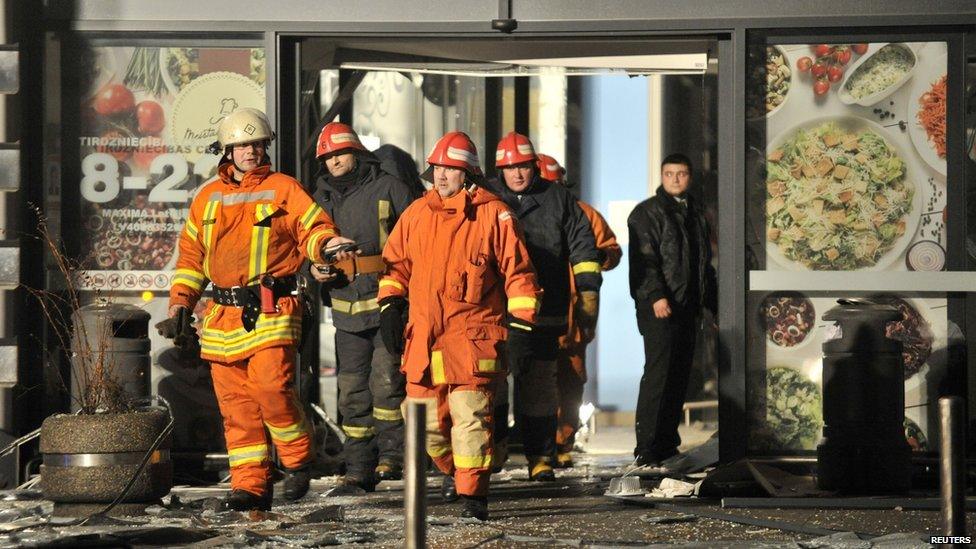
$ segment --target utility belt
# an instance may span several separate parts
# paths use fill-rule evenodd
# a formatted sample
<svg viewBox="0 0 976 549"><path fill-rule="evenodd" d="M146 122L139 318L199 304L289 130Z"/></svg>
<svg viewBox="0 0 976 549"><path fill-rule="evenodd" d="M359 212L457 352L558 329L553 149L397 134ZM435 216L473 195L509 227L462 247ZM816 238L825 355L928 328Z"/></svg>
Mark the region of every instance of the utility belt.
<svg viewBox="0 0 976 549"><path fill-rule="evenodd" d="M258 285L226 287L212 286L212 298L215 303L226 306L238 307L242 309L241 316L242 324L246 331L253 331L257 320L261 313L272 314L277 312L277 300L282 297L298 295L298 282L296 274L278 278L265 274Z"/></svg>
<svg viewBox="0 0 976 549"><path fill-rule="evenodd" d="M385 270L386 266L381 255L372 255L370 256L355 256L351 259L340 261L332 264L326 265L324 269L320 269L320 273L327 274L337 271L345 276L350 282L360 275L380 273Z"/></svg>

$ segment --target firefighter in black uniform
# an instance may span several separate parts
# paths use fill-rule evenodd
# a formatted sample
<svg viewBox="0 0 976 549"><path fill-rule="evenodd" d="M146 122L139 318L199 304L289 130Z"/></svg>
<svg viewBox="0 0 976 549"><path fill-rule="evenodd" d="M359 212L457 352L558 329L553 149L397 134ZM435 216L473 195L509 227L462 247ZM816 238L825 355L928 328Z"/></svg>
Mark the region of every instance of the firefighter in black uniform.
<svg viewBox="0 0 976 549"><path fill-rule="evenodd" d="M385 267L381 255L388 236L399 217L416 196L415 192L397 178L381 170L379 160L362 145L357 134L346 124L331 122L324 127L319 137L316 154L326 170L319 180L314 197L344 234L356 240L361 256L333 266L312 265L311 272L314 278L323 284L323 303L332 308L336 337L338 373L339 410L344 435L345 485L372 491L378 481L402 478L403 419L399 408L405 394L405 379L400 370L400 357L391 355L384 346L379 333L378 277Z"/></svg>
<svg viewBox="0 0 976 549"><path fill-rule="evenodd" d="M556 363L559 337L567 332L570 297L569 271L566 264L571 265L580 297L578 312L581 325L595 326L598 309L598 292L602 281L600 256L590 224L572 194L566 188L540 178L536 164L537 158L532 144L526 136L511 132L500 141L496 153L496 166L501 172L501 178L486 184L491 191L498 195L516 212L539 283L544 293L536 325L530 333L509 329L508 354L513 374L516 423L520 431L531 480L554 480L555 438L558 402ZM501 463L507 454L507 388L498 392L499 403L495 410L499 428L496 432L496 452Z"/></svg>

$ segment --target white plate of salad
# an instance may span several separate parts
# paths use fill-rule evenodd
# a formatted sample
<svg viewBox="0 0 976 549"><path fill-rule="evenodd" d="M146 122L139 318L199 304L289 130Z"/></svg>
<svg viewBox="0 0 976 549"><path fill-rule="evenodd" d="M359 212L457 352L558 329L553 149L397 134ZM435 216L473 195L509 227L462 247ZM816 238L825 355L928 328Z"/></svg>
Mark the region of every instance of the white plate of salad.
<svg viewBox="0 0 976 549"><path fill-rule="evenodd" d="M866 119L850 116L835 116L808 120L781 133L768 145L766 168L766 227L767 258L785 270L883 270L896 260L914 236L922 212L923 196L906 161L905 153L885 137L885 130L878 124Z"/></svg>

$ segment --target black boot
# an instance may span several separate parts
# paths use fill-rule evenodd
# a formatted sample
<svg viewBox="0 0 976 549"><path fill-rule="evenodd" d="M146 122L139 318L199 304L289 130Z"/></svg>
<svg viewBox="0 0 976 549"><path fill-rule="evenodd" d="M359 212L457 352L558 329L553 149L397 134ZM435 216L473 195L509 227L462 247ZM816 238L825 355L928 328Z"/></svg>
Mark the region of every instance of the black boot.
<svg viewBox="0 0 976 549"><path fill-rule="evenodd" d="M453 475L445 475L442 482L441 492L442 500L446 502L453 502L458 500L459 498L456 488L455 481Z"/></svg>
<svg viewBox="0 0 976 549"><path fill-rule="evenodd" d="M285 478L283 482L283 497L289 501L295 501L306 495L309 489L311 474L311 469L309 465L305 465L295 469L285 469Z"/></svg>
<svg viewBox="0 0 976 549"><path fill-rule="evenodd" d="M402 467L399 463L391 461L381 460L375 469L375 476L378 481L387 481L400 480L403 478Z"/></svg>
<svg viewBox="0 0 976 549"><path fill-rule="evenodd" d="M488 505L486 496L471 496L463 495L463 504L460 517L466 519L475 519L479 521L488 521Z"/></svg>
<svg viewBox="0 0 976 549"><path fill-rule="evenodd" d="M221 510L227 511L231 510L236 511L249 511L253 510L270 511L272 498L272 494L269 490L264 496L259 496L247 491L239 489L235 489L219 503Z"/></svg>
<svg viewBox="0 0 976 549"><path fill-rule="evenodd" d="M529 481L551 482L555 480L555 475L549 457L527 456L529 476Z"/></svg>

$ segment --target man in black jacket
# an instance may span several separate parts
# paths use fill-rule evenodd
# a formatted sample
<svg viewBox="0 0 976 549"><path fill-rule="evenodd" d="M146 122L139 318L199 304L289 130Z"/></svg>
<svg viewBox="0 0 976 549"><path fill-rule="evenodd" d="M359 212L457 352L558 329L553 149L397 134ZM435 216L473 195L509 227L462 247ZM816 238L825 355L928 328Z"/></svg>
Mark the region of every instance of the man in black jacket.
<svg viewBox="0 0 976 549"><path fill-rule="evenodd" d="M692 179L691 162L684 154L671 154L662 163L662 184L654 196L638 204L628 218L631 295L635 301L639 329L644 339L645 360L644 373L641 379L636 414L636 464L643 466L657 466L662 461L677 454L680 441L678 429L691 369L697 331L703 305L715 311L715 272L711 265L709 229L700 207L688 192Z"/></svg>
<svg viewBox="0 0 976 549"><path fill-rule="evenodd" d="M577 314L581 324L595 326L598 310L598 292L602 282L601 259L590 224L574 196L564 187L541 178L536 164L537 157L531 142L526 136L511 131L499 143L496 153L496 166L501 172L500 181L488 181L488 189L502 198L516 214L543 293L536 326L528 332L509 329L508 355L513 373L516 423L520 430L531 480L547 481L554 480L553 464L555 459L558 400L556 365L559 337L566 333L571 295L568 264L572 266L572 271L580 297ZM496 417L507 418L507 387L499 388ZM503 454L507 427L503 419L498 422L496 452Z"/></svg>
<svg viewBox="0 0 976 549"><path fill-rule="evenodd" d="M322 266L311 266L313 278L323 283L323 303L332 308L336 337L339 401L338 406L345 435L344 454L346 469L344 484L372 491L378 481L399 479L402 475L403 420L399 406L405 396L405 378L399 369L401 357L391 355L385 348L379 332L378 277L385 267L381 254L387 238L402 213L416 197L416 193L400 180L380 169L380 161L362 145L356 133L346 124L331 122L324 127L319 138L316 155L327 171L320 177L314 197L345 235L354 235L361 254L351 261L342 262L323 271Z"/></svg>

